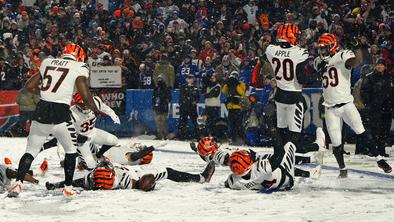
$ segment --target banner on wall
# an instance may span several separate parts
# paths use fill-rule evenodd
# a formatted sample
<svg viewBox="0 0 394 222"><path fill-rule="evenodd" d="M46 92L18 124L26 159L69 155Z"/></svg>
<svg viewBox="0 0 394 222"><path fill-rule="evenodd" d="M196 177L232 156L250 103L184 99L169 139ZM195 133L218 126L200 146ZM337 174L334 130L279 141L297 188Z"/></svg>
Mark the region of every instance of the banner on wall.
<svg viewBox="0 0 394 222"><path fill-rule="evenodd" d="M92 66L90 70L90 84L91 88L121 88L122 86L122 76L121 67L119 66Z"/></svg>
<svg viewBox="0 0 394 222"><path fill-rule="evenodd" d="M127 90L125 115L129 119L135 120L137 124L142 125L148 133L155 130L154 113L152 110L152 103L151 101L153 90ZM321 94L321 89L305 89L303 94L307 103L307 109L304 121L304 128L306 132L314 132L317 126L322 126L322 121L319 116L319 101ZM169 113L168 117L169 123L169 129L171 132L176 131L179 117L179 106L178 102L179 98L179 90L172 90L172 100L169 106ZM260 89L255 91L260 97L261 102L264 104L268 101L269 90ZM198 115L201 115L205 110L204 98L201 98L197 106ZM221 101L221 117L227 117L228 112L224 103L224 96Z"/></svg>
<svg viewBox="0 0 394 222"><path fill-rule="evenodd" d="M16 105L16 99L18 92L19 91L13 90L9 90L11 91L5 90L1 90L0 93L0 132L6 131L9 127L13 125L19 118L19 107L17 103Z"/></svg>
<svg viewBox="0 0 394 222"><path fill-rule="evenodd" d="M122 115L124 114L125 106L125 100L126 94L123 90L117 89L94 89L96 90L92 90L94 94L100 97L103 102L114 110L117 115Z"/></svg>

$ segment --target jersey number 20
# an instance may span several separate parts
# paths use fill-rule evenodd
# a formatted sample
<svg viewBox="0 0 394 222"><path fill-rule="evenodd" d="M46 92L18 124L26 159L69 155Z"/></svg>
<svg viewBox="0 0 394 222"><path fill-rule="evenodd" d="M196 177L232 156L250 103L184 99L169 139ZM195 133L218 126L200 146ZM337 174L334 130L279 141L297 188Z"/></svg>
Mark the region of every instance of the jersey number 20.
<svg viewBox="0 0 394 222"><path fill-rule="evenodd" d="M57 82L55 84L51 92L56 93L62 82L63 82L69 71L69 69L67 68L55 67L51 66L47 66L44 72L43 79L43 84L41 87L41 91L45 91L49 89L51 87L52 79L52 75L48 74L48 71L56 71L61 73L61 75ZM45 84L44 85L44 80L47 80Z"/></svg>
<svg viewBox="0 0 394 222"><path fill-rule="evenodd" d="M277 58L273 58L272 61L272 63L276 65L274 72L277 80L281 80L282 78L282 76L278 75L279 72L282 67L282 72L284 80L288 81L292 81L294 78L294 66L293 61L289 59L284 59L281 64L281 61Z"/></svg>

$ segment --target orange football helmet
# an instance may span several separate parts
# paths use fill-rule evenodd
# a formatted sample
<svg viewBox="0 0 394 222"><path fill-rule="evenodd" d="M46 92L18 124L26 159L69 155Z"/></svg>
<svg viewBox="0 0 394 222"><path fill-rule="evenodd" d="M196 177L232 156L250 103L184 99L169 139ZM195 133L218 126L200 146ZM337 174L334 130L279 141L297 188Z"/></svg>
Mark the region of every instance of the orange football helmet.
<svg viewBox="0 0 394 222"><path fill-rule="evenodd" d="M243 175L248 172L250 168L253 164L253 160L251 158L250 153L245 150L240 150L232 153L229 159L229 165L232 172L237 175Z"/></svg>
<svg viewBox="0 0 394 222"><path fill-rule="evenodd" d="M75 106L76 106L79 111L85 114L87 114L92 111L84 104L84 103L83 99L81 97L79 92L78 92L74 94L73 98L73 102Z"/></svg>
<svg viewBox="0 0 394 222"><path fill-rule="evenodd" d="M280 26L277 32L277 38L279 42L287 42L293 45L295 45L297 40L296 34L297 35L301 34L297 25L288 23L285 24Z"/></svg>
<svg viewBox="0 0 394 222"><path fill-rule="evenodd" d="M96 190L109 190L113 188L114 180L115 182L115 171L112 164L108 161L104 161L100 163L99 162L98 167L97 167L93 170L92 174L93 178L93 188Z"/></svg>
<svg viewBox="0 0 394 222"><path fill-rule="evenodd" d="M77 61L78 62L84 62L85 57L85 53L83 49L79 45L72 43L70 43L66 45L63 51L63 57L70 57Z"/></svg>
<svg viewBox="0 0 394 222"><path fill-rule="evenodd" d="M327 57L336 53L338 49L338 42L337 38L334 34L328 33L324 33L319 37L318 42L319 49L319 53L321 57Z"/></svg>
<svg viewBox="0 0 394 222"><path fill-rule="evenodd" d="M198 154L202 157L207 157L211 155L217 151L218 147L213 137L204 137L198 142L197 149Z"/></svg>
<svg viewBox="0 0 394 222"><path fill-rule="evenodd" d="M151 152L149 153L143 157L142 158L140 162L140 165L147 164L151 163L151 162L153 158L153 152Z"/></svg>

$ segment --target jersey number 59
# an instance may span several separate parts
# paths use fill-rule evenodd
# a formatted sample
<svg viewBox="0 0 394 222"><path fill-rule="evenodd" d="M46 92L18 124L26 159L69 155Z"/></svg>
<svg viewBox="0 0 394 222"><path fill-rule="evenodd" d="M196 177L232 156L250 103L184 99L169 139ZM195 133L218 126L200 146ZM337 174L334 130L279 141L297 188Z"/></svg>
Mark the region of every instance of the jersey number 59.
<svg viewBox="0 0 394 222"><path fill-rule="evenodd" d="M329 86L334 87L338 86L339 82L338 76L338 72L336 68L334 67L332 67L327 71L328 75L324 75L322 78L323 82L323 87L326 88Z"/></svg>

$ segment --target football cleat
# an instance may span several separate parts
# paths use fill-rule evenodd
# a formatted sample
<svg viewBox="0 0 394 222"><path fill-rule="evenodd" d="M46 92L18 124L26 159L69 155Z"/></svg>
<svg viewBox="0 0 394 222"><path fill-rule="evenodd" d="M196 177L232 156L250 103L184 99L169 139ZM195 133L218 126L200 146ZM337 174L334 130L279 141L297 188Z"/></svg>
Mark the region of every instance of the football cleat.
<svg viewBox="0 0 394 222"><path fill-rule="evenodd" d="M214 161L211 161L204 170L201 174L201 175L204 179L203 183L209 183L215 171L215 165Z"/></svg>
<svg viewBox="0 0 394 222"><path fill-rule="evenodd" d="M45 185L48 191L49 190L55 190L56 186L52 183L48 182L47 181Z"/></svg>
<svg viewBox="0 0 394 222"><path fill-rule="evenodd" d="M322 128L318 127L316 130L316 138L315 143L318 144L319 148L319 151L323 151L327 150L325 142L325 134Z"/></svg>
<svg viewBox="0 0 394 222"><path fill-rule="evenodd" d="M343 179L348 177L348 173L347 169L340 169L340 172L337 178L339 179Z"/></svg>
<svg viewBox="0 0 394 222"><path fill-rule="evenodd" d="M80 191L74 190L72 186L65 186L63 189L63 195L67 197L71 197L77 194L80 194Z"/></svg>
<svg viewBox="0 0 394 222"><path fill-rule="evenodd" d="M18 197L22 190L22 183L20 181L16 181L7 192L8 192L7 197L13 198Z"/></svg>
<svg viewBox="0 0 394 222"><path fill-rule="evenodd" d="M392 168L384 159L380 159L382 160L377 161L378 167L382 169L384 169L382 170L386 173L390 173L392 172Z"/></svg>

